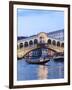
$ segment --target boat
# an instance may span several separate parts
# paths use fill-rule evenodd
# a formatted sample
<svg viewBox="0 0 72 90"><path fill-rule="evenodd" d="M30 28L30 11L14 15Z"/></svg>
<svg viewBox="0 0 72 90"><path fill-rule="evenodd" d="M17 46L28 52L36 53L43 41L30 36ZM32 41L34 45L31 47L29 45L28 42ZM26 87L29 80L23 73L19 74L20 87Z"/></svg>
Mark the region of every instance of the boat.
<svg viewBox="0 0 72 90"><path fill-rule="evenodd" d="M53 60L58 61L64 61L64 52L58 52L60 53L56 53L53 57Z"/></svg>
<svg viewBox="0 0 72 90"><path fill-rule="evenodd" d="M64 60L64 56L57 56L53 58L54 60L59 61L63 61Z"/></svg>
<svg viewBox="0 0 72 90"><path fill-rule="evenodd" d="M27 59L26 62L30 64L44 64L48 62L49 60L50 59L40 58L39 60L35 60Z"/></svg>

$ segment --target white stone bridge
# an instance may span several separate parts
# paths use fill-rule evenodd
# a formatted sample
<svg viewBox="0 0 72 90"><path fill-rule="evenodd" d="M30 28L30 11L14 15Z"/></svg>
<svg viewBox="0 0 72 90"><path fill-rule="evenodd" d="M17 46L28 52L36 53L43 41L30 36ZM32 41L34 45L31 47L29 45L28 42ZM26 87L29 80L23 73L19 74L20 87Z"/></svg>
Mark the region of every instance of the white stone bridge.
<svg viewBox="0 0 72 90"><path fill-rule="evenodd" d="M47 48L48 48L51 53L51 51L55 52L59 52L57 53L62 52L64 52L64 41L62 41L49 37L48 36L46 33L42 32L38 34L31 37L25 38L27 39L18 40L17 47L17 58L21 58L25 57L28 53L39 48L42 48L40 45L44 44L47 46L43 48Z"/></svg>

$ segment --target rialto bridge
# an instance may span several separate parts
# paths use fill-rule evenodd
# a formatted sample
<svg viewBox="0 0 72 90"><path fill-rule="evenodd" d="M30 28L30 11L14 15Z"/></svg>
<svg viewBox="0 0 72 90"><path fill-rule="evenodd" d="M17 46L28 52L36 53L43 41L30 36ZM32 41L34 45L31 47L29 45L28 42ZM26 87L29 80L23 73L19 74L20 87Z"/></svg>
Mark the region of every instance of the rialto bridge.
<svg viewBox="0 0 72 90"><path fill-rule="evenodd" d="M39 48L48 48L48 56L49 54L52 55L56 52L60 53L58 52L64 52L64 41L61 41L47 36L49 35L45 34L47 33L41 32L39 34L25 38L25 39L18 40L17 43L17 58L21 58L25 57L28 53ZM42 46L43 45L45 46Z"/></svg>

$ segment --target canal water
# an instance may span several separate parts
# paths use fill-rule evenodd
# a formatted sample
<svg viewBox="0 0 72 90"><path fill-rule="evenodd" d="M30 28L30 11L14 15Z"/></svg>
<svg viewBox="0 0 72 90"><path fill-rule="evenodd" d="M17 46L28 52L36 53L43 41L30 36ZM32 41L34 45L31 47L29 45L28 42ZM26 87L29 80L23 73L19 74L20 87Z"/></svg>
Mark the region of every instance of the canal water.
<svg viewBox="0 0 72 90"><path fill-rule="evenodd" d="M22 60L18 60L17 63L17 79L18 81L27 80L37 80L50 79L59 79L64 78L64 60L51 60L47 63L43 65L32 64L28 64L25 60L26 59L20 59Z"/></svg>

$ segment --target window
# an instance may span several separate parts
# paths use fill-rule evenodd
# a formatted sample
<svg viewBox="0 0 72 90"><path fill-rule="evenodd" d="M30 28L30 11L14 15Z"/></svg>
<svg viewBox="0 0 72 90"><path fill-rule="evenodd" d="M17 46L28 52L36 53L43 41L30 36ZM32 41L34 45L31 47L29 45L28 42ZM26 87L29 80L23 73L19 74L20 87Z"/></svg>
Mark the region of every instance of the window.
<svg viewBox="0 0 72 90"><path fill-rule="evenodd" d="M25 42L24 45L24 47L27 47L28 46L28 42Z"/></svg>
<svg viewBox="0 0 72 90"><path fill-rule="evenodd" d="M58 40L57 45L58 46L60 46L60 42Z"/></svg>
<svg viewBox="0 0 72 90"><path fill-rule="evenodd" d="M50 44L51 44L51 40L49 39L47 43Z"/></svg>
<svg viewBox="0 0 72 90"><path fill-rule="evenodd" d="M34 39L34 44L37 44L38 42L38 40L36 39Z"/></svg>
<svg viewBox="0 0 72 90"><path fill-rule="evenodd" d="M63 44L62 42L61 47L64 47L64 43Z"/></svg>
<svg viewBox="0 0 72 90"><path fill-rule="evenodd" d="M54 39L52 43L54 45L56 45L56 41Z"/></svg>
<svg viewBox="0 0 72 90"><path fill-rule="evenodd" d="M20 43L20 48L22 48L23 47L23 43Z"/></svg>
<svg viewBox="0 0 72 90"><path fill-rule="evenodd" d="M29 45L33 45L33 41L31 39L29 42Z"/></svg>

